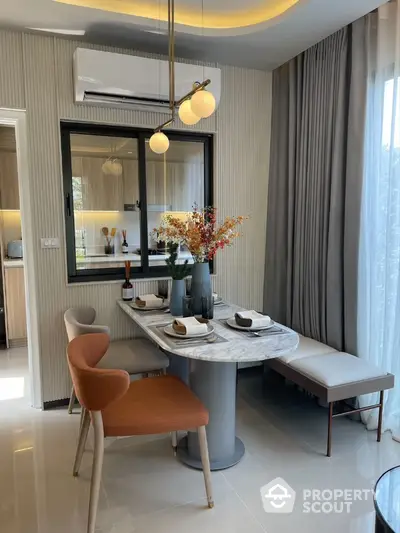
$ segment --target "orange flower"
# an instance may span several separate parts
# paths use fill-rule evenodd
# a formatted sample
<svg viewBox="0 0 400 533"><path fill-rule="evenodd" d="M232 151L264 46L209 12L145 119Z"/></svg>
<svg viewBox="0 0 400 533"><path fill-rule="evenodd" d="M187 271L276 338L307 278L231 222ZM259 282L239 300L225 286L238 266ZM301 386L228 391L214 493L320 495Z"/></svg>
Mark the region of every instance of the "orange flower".
<svg viewBox="0 0 400 533"><path fill-rule="evenodd" d="M172 215L165 215L161 225L153 230L152 237L158 241L172 242L185 245L191 253L196 263L212 260L218 250L232 245L234 240L241 235L237 230L237 226L241 226L248 217L243 216L233 217L226 217L222 224L217 227L216 209L212 207L207 207L200 209L195 205L192 212L188 216L186 220L177 219Z"/></svg>

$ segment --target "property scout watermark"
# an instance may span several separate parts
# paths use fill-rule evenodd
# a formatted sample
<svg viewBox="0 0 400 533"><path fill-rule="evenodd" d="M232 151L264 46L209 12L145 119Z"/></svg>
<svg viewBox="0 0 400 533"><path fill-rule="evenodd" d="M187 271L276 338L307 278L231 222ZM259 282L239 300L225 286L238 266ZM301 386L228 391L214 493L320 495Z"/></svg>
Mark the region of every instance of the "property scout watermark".
<svg viewBox="0 0 400 533"><path fill-rule="evenodd" d="M349 513L353 504L358 501L367 501L373 494L373 489L312 489L306 488L301 491L301 494L297 494L283 478L276 478L260 489L261 496L264 509L267 513L292 513L295 503L297 497L301 506L300 508L303 513L329 514L336 513Z"/></svg>

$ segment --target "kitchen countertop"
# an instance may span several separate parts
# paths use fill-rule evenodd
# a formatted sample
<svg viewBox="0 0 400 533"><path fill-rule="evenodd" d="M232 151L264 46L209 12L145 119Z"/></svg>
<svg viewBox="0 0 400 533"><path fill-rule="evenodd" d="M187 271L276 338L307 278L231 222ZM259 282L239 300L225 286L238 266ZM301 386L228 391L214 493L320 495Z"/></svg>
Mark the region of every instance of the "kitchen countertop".
<svg viewBox="0 0 400 533"><path fill-rule="evenodd" d="M5 259L4 260L4 267L7 268L19 268L24 267L24 264L23 259L11 259L7 258Z"/></svg>
<svg viewBox="0 0 400 533"><path fill-rule="evenodd" d="M95 254L82 257L77 257L77 264L110 263L121 263L125 261L130 261L134 263L141 263L141 257L139 254L133 253L124 254L120 253L121 254L107 255L101 255L103 254L95 255ZM168 257L168 253L163 255L149 255L149 262L158 261L164 261ZM178 261L181 260L192 259L191 253L187 252L181 252L178 257Z"/></svg>

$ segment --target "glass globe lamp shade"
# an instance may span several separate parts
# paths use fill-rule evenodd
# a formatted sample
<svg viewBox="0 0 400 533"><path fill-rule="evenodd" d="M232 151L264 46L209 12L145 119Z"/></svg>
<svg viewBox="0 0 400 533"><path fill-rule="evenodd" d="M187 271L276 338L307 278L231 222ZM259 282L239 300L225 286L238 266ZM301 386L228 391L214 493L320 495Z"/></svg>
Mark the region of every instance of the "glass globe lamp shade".
<svg viewBox="0 0 400 533"><path fill-rule="evenodd" d="M180 105L179 110L179 115L180 119L184 124L189 125L193 125L200 121L200 117L198 116L192 111L191 104L190 100L186 100Z"/></svg>
<svg viewBox="0 0 400 533"><path fill-rule="evenodd" d="M203 89L195 93L192 97L190 101L191 109L193 113L201 118L206 118L212 115L213 112L215 111L216 105L215 99L211 92L207 91Z"/></svg>
<svg viewBox="0 0 400 533"><path fill-rule="evenodd" d="M116 176L120 176L121 175L123 170L122 167L121 163L115 158L111 159L109 159L103 163L102 168L103 173L110 175Z"/></svg>
<svg viewBox="0 0 400 533"><path fill-rule="evenodd" d="M149 141L149 144L151 149L154 153L161 154L165 153L168 150L169 146L169 140L167 136L162 132L155 132L151 137Z"/></svg>

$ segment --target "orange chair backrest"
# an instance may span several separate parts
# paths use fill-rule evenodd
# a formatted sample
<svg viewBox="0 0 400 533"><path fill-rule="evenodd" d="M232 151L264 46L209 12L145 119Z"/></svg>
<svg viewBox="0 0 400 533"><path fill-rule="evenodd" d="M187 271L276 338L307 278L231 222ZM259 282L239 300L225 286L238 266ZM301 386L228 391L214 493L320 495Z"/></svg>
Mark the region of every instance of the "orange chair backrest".
<svg viewBox="0 0 400 533"><path fill-rule="evenodd" d="M123 396L129 388L130 381L128 373L123 370L101 369L95 368L98 363L106 352L109 346L109 336L105 333L95 333L78 336L68 344L67 351L67 357L71 375L77 397L82 406L91 411L100 411L106 408L109 404Z"/></svg>

